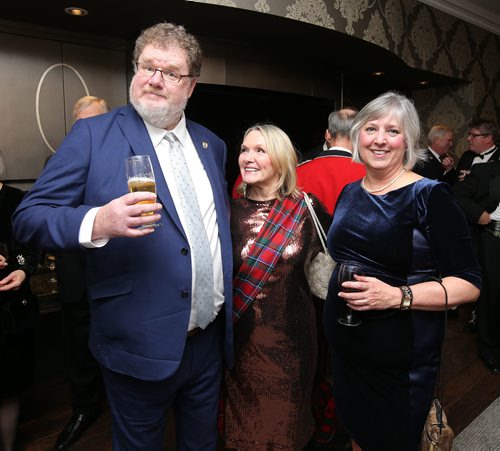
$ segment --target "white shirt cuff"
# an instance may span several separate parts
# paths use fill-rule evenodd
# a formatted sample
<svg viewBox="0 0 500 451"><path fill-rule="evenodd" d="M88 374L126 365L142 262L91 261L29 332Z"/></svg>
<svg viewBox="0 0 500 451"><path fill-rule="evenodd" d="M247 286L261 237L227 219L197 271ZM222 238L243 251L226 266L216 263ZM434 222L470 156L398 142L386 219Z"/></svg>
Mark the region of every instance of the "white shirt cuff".
<svg viewBox="0 0 500 451"><path fill-rule="evenodd" d="M90 249L104 247L110 240L105 238L92 241L92 233L94 221L98 211L99 211L100 207L95 207L88 211L82 221L79 232L79 242L82 247Z"/></svg>

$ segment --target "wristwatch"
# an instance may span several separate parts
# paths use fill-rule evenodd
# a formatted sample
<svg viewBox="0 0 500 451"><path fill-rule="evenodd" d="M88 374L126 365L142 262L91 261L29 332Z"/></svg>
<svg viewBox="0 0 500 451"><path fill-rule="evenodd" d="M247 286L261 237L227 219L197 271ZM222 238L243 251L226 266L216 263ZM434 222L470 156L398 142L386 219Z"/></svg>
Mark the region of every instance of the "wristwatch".
<svg viewBox="0 0 500 451"><path fill-rule="evenodd" d="M413 299L413 295L412 291L409 286L400 286L401 294L402 292L402 297L400 306L400 310L410 310Z"/></svg>

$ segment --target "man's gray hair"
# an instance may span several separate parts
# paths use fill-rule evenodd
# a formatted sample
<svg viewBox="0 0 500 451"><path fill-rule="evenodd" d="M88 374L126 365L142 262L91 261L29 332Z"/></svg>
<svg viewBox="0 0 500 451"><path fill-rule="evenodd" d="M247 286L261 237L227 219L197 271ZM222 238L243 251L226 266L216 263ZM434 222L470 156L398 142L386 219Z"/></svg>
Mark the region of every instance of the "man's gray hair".
<svg viewBox="0 0 500 451"><path fill-rule="evenodd" d="M348 107L338 110L334 111L329 115L328 122L328 130L332 137L332 138L339 137L349 138L350 132L354 119L358 113L358 109Z"/></svg>

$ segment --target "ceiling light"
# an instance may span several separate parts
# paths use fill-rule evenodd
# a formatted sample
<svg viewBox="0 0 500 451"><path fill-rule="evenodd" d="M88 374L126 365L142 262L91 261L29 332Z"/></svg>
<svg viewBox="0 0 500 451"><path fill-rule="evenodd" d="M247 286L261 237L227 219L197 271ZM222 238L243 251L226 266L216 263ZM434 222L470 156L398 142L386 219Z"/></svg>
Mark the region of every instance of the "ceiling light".
<svg viewBox="0 0 500 451"><path fill-rule="evenodd" d="M68 7L63 10L67 13L67 14L75 16L86 16L88 13L88 11L82 8L78 7Z"/></svg>
<svg viewBox="0 0 500 451"><path fill-rule="evenodd" d="M384 72L380 71L379 71L372 72L372 75L375 76L380 76L384 75Z"/></svg>
<svg viewBox="0 0 500 451"><path fill-rule="evenodd" d="M419 85L425 85L429 84L429 81L425 80L422 80L417 82Z"/></svg>

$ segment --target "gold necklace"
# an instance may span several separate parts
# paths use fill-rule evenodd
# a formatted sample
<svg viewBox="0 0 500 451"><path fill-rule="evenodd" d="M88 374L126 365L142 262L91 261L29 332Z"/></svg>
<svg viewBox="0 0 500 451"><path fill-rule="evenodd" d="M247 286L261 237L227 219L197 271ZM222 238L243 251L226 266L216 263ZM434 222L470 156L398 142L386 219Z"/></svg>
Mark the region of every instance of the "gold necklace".
<svg viewBox="0 0 500 451"><path fill-rule="evenodd" d="M365 184L365 180L366 176L362 178L361 184L362 188L369 193L375 193L383 191L391 186L403 175L406 170L404 167L403 167L400 173L392 180L386 185L381 188L370 190L366 188Z"/></svg>

